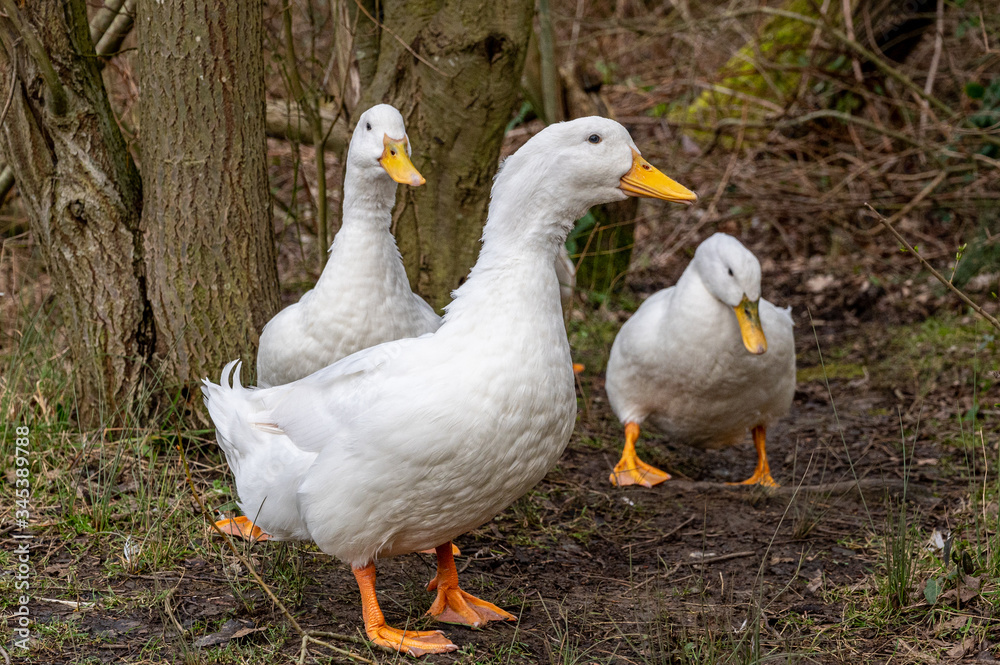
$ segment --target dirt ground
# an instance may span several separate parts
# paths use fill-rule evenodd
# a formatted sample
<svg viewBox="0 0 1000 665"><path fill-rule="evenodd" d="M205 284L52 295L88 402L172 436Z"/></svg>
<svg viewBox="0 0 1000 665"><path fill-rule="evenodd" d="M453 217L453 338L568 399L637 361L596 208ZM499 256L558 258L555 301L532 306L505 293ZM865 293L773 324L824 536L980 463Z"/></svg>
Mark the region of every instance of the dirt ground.
<svg viewBox="0 0 1000 665"><path fill-rule="evenodd" d="M588 369L580 381L580 422L560 463L533 492L485 526L459 540L458 564L464 588L513 612L520 620L479 630L442 626L461 651L424 659L432 663L682 663L694 662L923 663L940 659L991 662L1000 652L995 618L977 593L947 612L929 613L918 592L912 595L913 623L872 622L890 500L905 497L909 520L920 529L919 549L936 529L947 534L968 507L971 487L983 482L983 455L996 461L996 437L988 432L980 455L953 442L972 393L973 357L948 358L948 369L929 377L908 369L885 377L885 359L914 363L894 347L893 332L906 324L883 293L852 326L833 315L844 303L815 303L814 293L796 294L794 271L785 271L768 286L765 268L765 296L795 306L800 380L791 414L769 431L769 454L780 491L724 485L748 476L755 462L751 444L703 453L647 431L639 445L644 459L673 473L675 478L654 489L612 487L606 478L618 455L622 435L603 394L602 343L583 349ZM300 640L238 562L202 524L179 565L131 573L107 567L114 548L88 542L77 555L52 528L38 530L35 551L45 553L38 573L66 591L59 598L98 603L92 610L38 601L35 620L43 624L68 622L76 631L58 647L33 652L30 662L259 662L248 654L267 648L269 662L292 662L299 656ZM260 542L244 551L306 629L362 636L357 588L348 568L308 546ZM413 555L380 563L378 586L390 624L433 625L421 617L433 596L422 589L434 571L433 556ZM195 479L202 491L229 474L208 444L196 451ZM378 663L402 658L351 643L337 644ZM307 662L351 662L314 645ZM820 367L817 338L832 376L827 390ZM613 322L626 314L604 310L588 316ZM861 367L860 376L838 377L845 367ZM180 510L197 511L191 498L180 501ZM817 323L815 338L808 322L807 307ZM987 631L960 630L980 621ZM638 293L657 284L633 283ZM934 302L952 310L942 294Z"/></svg>

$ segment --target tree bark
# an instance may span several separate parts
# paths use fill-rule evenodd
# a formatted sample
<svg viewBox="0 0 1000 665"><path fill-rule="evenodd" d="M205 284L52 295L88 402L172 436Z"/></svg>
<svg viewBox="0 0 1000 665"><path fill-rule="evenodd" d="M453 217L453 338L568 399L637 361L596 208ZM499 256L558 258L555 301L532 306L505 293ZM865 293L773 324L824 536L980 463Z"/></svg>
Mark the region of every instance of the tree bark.
<svg viewBox="0 0 1000 665"><path fill-rule="evenodd" d="M163 374L181 383L216 375L224 362L237 357L253 360L262 327L278 309L278 286L266 164L262 2L214 2L210 0L178 0L140 3L137 20L139 81L141 86L140 141L146 198L142 218L149 284L149 296L157 327L156 355L162 360Z"/></svg>
<svg viewBox="0 0 1000 665"><path fill-rule="evenodd" d="M0 146L20 185L20 192L61 307L74 375L80 421L91 424L123 417L152 352L155 337L152 315L144 294L146 276L139 224L142 196L141 183L105 94L91 39L83 0L36 0L18 7L10 0L3 2L7 17L1 23L4 49L0 52L3 97L8 97L12 70L15 74L10 109L0 129Z"/></svg>
<svg viewBox="0 0 1000 665"><path fill-rule="evenodd" d="M505 128L516 102L534 4L532 0L475 3L459 0L397 0L383 3L383 29L378 31L379 47L377 71L365 90L359 110L383 101L398 107L406 120L415 165L427 178L427 185L417 188L401 187L394 230L412 286L438 309L450 300L450 292L460 284L478 255L479 241Z"/></svg>

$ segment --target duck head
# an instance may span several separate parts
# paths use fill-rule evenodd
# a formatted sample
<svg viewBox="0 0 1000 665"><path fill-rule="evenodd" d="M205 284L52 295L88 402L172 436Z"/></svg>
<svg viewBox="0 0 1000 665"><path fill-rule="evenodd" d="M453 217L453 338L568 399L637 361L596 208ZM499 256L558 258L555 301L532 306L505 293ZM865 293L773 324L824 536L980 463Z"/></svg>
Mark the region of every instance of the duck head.
<svg viewBox="0 0 1000 665"><path fill-rule="evenodd" d="M759 261L742 243L732 236L722 233L716 233L701 243L697 249L692 264L709 292L719 300L734 309L739 325L744 346L751 354L760 355L767 351L767 342L760 322L759 311L761 272Z"/></svg>
<svg viewBox="0 0 1000 665"><path fill-rule="evenodd" d="M420 186L426 182L422 175L418 172L410 160L410 147L403 119L398 110L391 105L381 104L368 109L360 116L350 143L348 158L351 165L365 173L383 171L395 182L412 186Z"/></svg>
<svg viewBox="0 0 1000 665"><path fill-rule="evenodd" d="M643 159L626 129L615 121L600 117L585 117L548 126L533 137L502 164L493 188L493 202L511 199L524 210L507 210L504 217L549 220L553 237L564 240L574 221L595 205L623 200L630 196L648 197L688 204L698 199L696 194L672 180ZM523 229L527 236L532 229Z"/></svg>

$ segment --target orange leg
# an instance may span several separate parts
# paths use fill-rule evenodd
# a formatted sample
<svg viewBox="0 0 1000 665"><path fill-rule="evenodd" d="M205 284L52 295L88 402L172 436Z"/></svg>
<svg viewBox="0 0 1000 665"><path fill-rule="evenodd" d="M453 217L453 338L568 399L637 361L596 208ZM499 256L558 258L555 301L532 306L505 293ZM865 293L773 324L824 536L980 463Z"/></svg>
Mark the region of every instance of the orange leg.
<svg viewBox="0 0 1000 665"><path fill-rule="evenodd" d="M371 641L378 646L418 657L427 653L445 653L457 650L458 647L450 642L441 631L411 631L398 629L387 626L377 600L375 585L376 572L374 564L370 563L362 568L352 568L360 590L366 634Z"/></svg>
<svg viewBox="0 0 1000 665"><path fill-rule="evenodd" d="M438 564L437 575L428 585L428 590L437 590L437 596L427 614L436 617L439 621L466 625L477 628L491 620L503 620L512 621L517 620L515 616L488 602L477 598L459 588L458 575L453 556L451 543L446 543L436 548Z"/></svg>
<svg viewBox="0 0 1000 665"><path fill-rule="evenodd" d="M222 532L253 542L269 540L270 536L256 525L248 518L244 516L239 516L234 518L217 521L215 524Z"/></svg>
<svg viewBox="0 0 1000 665"><path fill-rule="evenodd" d="M779 487L772 477L769 468L766 452L766 427L762 426L757 426L751 429L755 447L757 454L757 463L754 472L751 477L746 480L739 483L727 483L734 485L740 484L745 485L759 484L769 487Z"/></svg>
<svg viewBox="0 0 1000 665"><path fill-rule="evenodd" d="M638 423L630 422L625 424L625 444L621 458L610 477L610 481L613 485L622 486L637 484L648 488L670 479L671 475L640 460L635 449L635 441L639 438L640 429Z"/></svg>
<svg viewBox="0 0 1000 665"><path fill-rule="evenodd" d="M581 363L575 363L575 361L572 365L574 374L580 375L585 369L585 365Z"/></svg>
<svg viewBox="0 0 1000 665"><path fill-rule="evenodd" d="M451 547L453 556L461 556L461 550L457 546L452 543ZM432 555L436 554L436 549L429 549L420 551L421 554L428 554Z"/></svg>

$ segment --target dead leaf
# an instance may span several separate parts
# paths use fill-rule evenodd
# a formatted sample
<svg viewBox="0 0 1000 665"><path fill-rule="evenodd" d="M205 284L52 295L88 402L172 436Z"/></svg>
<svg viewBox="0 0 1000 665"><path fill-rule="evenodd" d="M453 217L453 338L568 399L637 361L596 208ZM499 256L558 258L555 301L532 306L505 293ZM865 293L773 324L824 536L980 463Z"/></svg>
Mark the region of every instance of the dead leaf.
<svg viewBox="0 0 1000 665"><path fill-rule="evenodd" d="M201 648L209 646L216 646L228 644L230 641L244 637L253 633L265 631L265 627L256 627L252 621L243 621L232 619L225 623L221 629L217 632L206 635L196 640L193 644L196 647Z"/></svg>
<svg viewBox="0 0 1000 665"><path fill-rule="evenodd" d="M810 581L806 588L810 593L816 593L822 586L824 577L822 568L819 568L807 577Z"/></svg>
<svg viewBox="0 0 1000 665"><path fill-rule="evenodd" d="M824 291L833 285L836 279L833 275L817 275L806 280L805 286L808 291L812 293L819 293Z"/></svg>

